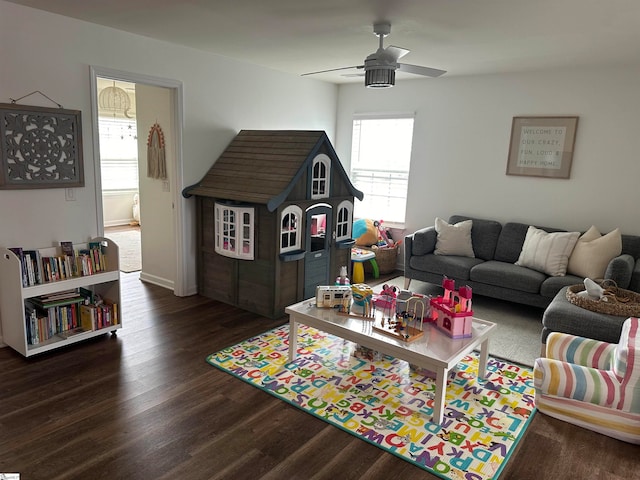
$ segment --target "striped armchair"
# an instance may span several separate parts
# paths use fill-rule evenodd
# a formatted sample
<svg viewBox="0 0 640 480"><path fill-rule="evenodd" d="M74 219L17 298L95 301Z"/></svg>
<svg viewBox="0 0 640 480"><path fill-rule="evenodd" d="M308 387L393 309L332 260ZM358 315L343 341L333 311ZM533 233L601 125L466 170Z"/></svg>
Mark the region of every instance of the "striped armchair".
<svg viewBox="0 0 640 480"><path fill-rule="evenodd" d="M629 318L624 322L619 343L613 344L562 333L554 332L549 335L546 346L546 358L536 358L534 369L535 401L539 411L555 418L631 443L640 444L640 348L639 331L640 319Z"/></svg>

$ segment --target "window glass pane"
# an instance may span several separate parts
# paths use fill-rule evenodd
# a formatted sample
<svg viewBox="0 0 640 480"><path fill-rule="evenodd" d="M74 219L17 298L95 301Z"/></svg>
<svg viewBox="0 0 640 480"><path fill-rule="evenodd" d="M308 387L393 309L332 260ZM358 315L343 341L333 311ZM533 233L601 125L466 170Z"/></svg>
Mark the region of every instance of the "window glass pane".
<svg viewBox="0 0 640 480"><path fill-rule="evenodd" d="M413 118L372 118L370 119L354 119L353 126L351 168L351 180L356 187L364 193L363 201L356 200L354 207L354 218L365 218L382 219L388 222L404 223L413 131Z"/></svg>
<svg viewBox="0 0 640 480"><path fill-rule="evenodd" d="M99 117L99 131L101 178L103 190L138 189L138 158L137 129L135 119L128 119L104 117Z"/></svg>
<svg viewBox="0 0 640 480"><path fill-rule="evenodd" d="M281 235L280 246L281 253L292 251L300 248L300 237L297 235L299 226L299 220L301 213L300 207L295 206L290 206L285 209L282 214L281 228L280 237Z"/></svg>

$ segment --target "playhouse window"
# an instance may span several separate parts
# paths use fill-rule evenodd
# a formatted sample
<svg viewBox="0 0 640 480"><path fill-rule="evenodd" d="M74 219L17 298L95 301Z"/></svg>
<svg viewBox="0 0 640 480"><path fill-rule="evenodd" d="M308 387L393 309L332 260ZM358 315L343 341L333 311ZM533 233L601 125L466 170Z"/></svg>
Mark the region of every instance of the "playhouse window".
<svg viewBox="0 0 640 480"><path fill-rule="evenodd" d="M311 199L325 198L329 196L330 160L328 156L324 154L320 154L314 158L312 168L311 193Z"/></svg>
<svg viewBox="0 0 640 480"><path fill-rule="evenodd" d="M340 241L352 238L351 237L352 220L353 204L349 201L342 201L338 206L337 212L336 235L336 241Z"/></svg>
<svg viewBox="0 0 640 480"><path fill-rule="evenodd" d="M300 230L302 211L298 206L289 206L283 210L281 218L280 241L280 252L283 253L301 249L301 237Z"/></svg>
<svg viewBox="0 0 640 480"><path fill-rule="evenodd" d="M215 249L216 253L229 257L245 259L250 260L254 260L254 242L253 238L254 226L254 208L232 206L216 203L215 208Z"/></svg>

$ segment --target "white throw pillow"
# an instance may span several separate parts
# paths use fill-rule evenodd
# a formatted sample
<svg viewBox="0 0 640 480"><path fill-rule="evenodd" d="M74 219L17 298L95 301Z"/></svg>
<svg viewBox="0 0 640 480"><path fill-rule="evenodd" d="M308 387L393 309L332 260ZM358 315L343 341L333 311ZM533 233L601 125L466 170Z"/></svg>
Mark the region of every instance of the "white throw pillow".
<svg viewBox="0 0 640 480"><path fill-rule="evenodd" d="M471 234L472 224L472 220L466 220L452 225L437 216L435 222L435 229L437 233L437 239L434 254L439 255L452 255L470 257L475 257L472 245Z"/></svg>
<svg viewBox="0 0 640 480"><path fill-rule="evenodd" d="M545 273L551 276L563 276L566 274L568 261L580 234L579 232L556 232L550 233L529 225L522 250L516 265L525 267Z"/></svg>
<svg viewBox="0 0 640 480"><path fill-rule="evenodd" d="M619 227L603 236L595 226L591 226L578 240L570 257L567 269L568 273L585 278L599 279L603 278L607 267L610 261L622 253L622 241Z"/></svg>

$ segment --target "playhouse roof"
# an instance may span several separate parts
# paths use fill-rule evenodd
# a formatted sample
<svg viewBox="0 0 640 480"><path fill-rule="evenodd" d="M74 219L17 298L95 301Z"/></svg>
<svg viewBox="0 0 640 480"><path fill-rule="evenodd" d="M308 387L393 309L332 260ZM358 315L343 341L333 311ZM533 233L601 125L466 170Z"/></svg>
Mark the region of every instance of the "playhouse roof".
<svg viewBox="0 0 640 480"><path fill-rule="evenodd" d="M349 179L324 131L270 130L242 130L232 141L200 182L184 189L182 194L186 197L197 195L235 201L265 204L271 212L282 203L324 145L322 152L328 155L332 162L332 168L342 177L353 196L362 199L364 195L352 185Z"/></svg>

